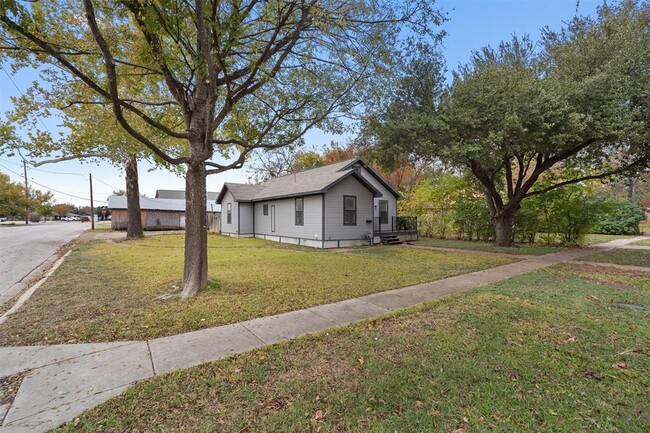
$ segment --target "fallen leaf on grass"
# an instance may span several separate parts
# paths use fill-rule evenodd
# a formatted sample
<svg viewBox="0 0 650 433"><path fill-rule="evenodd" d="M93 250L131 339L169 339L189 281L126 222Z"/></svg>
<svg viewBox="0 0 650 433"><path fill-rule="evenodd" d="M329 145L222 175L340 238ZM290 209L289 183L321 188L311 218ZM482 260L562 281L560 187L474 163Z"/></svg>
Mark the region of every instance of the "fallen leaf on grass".
<svg viewBox="0 0 650 433"><path fill-rule="evenodd" d="M416 409L417 407L418 409L423 407L424 405L423 401L417 400L414 405L415 405Z"/></svg>
<svg viewBox="0 0 650 433"><path fill-rule="evenodd" d="M601 299L598 297L591 295L590 298L595 302L601 302Z"/></svg>
<svg viewBox="0 0 650 433"><path fill-rule="evenodd" d="M321 410L317 410L314 414L312 421L318 421L323 419L331 413L331 412L330 408L326 408L325 412L324 412Z"/></svg>
<svg viewBox="0 0 650 433"><path fill-rule="evenodd" d="M620 362L613 364L612 363L612 368L617 369L625 369L627 368L627 364L626 361L620 361Z"/></svg>
<svg viewBox="0 0 650 433"><path fill-rule="evenodd" d="M364 357L360 357L359 359L358 357L358 361L360 365L364 365L365 361Z"/></svg>
<svg viewBox="0 0 650 433"><path fill-rule="evenodd" d="M590 377L596 379L596 380L600 380L604 377L603 374L589 370L586 370L582 372L585 377Z"/></svg>
<svg viewBox="0 0 650 433"><path fill-rule="evenodd" d="M575 343L577 340L578 339L574 336L569 337L565 342L568 343Z"/></svg>

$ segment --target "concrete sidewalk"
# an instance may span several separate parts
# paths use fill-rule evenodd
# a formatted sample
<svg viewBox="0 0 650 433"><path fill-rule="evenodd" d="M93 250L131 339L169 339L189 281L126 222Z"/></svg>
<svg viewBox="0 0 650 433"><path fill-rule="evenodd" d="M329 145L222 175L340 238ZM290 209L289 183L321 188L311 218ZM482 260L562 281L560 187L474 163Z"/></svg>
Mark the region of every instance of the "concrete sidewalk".
<svg viewBox="0 0 650 433"><path fill-rule="evenodd" d="M408 307L440 297L500 281L560 263L576 260L594 253L622 247L643 238L632 238L613 241L584 249L568 250L542 256L529 257L522 261L427 283L373 294L362 297L223 326L145 341L92 344L16 347L0 347L0 378L29 370L21 385L14 401L9 407L0 407L1 432L39 432L48 430L73 419L84 411L118 395L134 383L167 372L221 359L267 345L384 314L389 311Z"/></svg>

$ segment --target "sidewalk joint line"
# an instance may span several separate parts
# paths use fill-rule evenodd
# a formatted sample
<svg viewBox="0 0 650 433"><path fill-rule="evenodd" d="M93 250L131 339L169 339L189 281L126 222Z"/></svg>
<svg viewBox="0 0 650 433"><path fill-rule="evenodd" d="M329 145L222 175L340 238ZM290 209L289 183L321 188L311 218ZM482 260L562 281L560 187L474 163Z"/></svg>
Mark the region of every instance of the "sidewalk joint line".
<svg viewBox="0 0 650 433"><path fill-rule="evenodd" d="M317 312L312 310L312 307L306 307L304 310L316 315L324 319L333 323L334 323L335 327L346 326L332 319L322 315ZM324 330L332 328L332 327L322 329ZM296 310L299 311L301 310Z"/></svg>
<svg viewBox="0 0 650 433"><path fill-rule="evenodd" d="M152 369L153 376L157 376L157 375L153 358L153 356L150 345L149 340L148 338L146 341L146 342L148 353L149 356Z"/></svg>
<svg viewBox="0 0 650 433"><path fill-rule="evenodd" d="M255 338L264 345L267 345L272 344L265 341L260 337L256 334L243 323L245 322L238 322L238 324L239 324Z"/></svg>

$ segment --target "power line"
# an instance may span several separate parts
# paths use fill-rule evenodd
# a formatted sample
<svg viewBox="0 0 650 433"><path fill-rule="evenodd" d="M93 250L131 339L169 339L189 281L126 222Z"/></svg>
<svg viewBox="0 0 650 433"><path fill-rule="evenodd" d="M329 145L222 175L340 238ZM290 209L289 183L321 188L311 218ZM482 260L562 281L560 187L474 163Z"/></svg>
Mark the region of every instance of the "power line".
<svg viewBox="0 0 650 433"><path fill-rule="evenodd" d="M29 170L34 170L40 172L51 174L68 175L72 175L81 176L87 179L86 175L85 174L70 172L58 172L45 170L39 169L32 167L30 168L28 167Z"/></svg>
<svg viewBox="0 0 650 433"><path fill-rule="evenodd" d="M60 172L45 170L33 167L34 166L28 166L28 170L32 170L45 173L51 174L68 175L72 175L81 176L87 179L86 175L81 173L71 172ZM9 163L18 166L22 167L22 164L19 164L9 160L5 158L1 158L4 162Z"/></svg>
<svg viewBox="0 0 650 433"><path fill-rule="evenodd" d="M118 188L107 183L100 179L96 176L95 175L94 180L97 180L107 186L113 189L114 190L120 190L120 188Z"/></svg>
<svg viewBox="0 0 650 433"><path fill-rule="evenodd" d="M21 167L23 167L23 164L20 164L9 160L4 158L0 158L1 159L5 162L7 163Z"/></svg>
<svg viewBox="0 0 650 433"><path fill-rule="evenodd" d="M32 179L30 179L32 183L38 185L51 191L53 191L63 195L87 201L91 200L88 198L75 195L71 194L52 188L48 186L35 181ZM0 164L0 168L1 167L16 175L21 176L20 174ZM103 203L107 203L107 201L101 200L96 200Z"/></svg>
<svg viewBox="0 0 650 433"><path fill-rule="evenodd" d="M18 86L17 86L12 77L6 70L5 68L1 67L0 68L5 74L9 79L18 92L22 95L21 96L25 97L25 96ZM43 126L52 136L54 135L45 124L42 120L40 116L36 116L38 120Z"/></svg>

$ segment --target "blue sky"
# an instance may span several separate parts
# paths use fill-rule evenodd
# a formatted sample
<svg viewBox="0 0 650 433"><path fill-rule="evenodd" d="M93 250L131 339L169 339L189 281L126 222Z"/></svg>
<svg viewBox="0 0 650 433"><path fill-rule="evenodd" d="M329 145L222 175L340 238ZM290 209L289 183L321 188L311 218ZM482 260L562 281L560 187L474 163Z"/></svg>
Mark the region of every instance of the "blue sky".
<svg viewBox="0 0 650 433"><path fill-rule="evenodd" d="M580 15L593 15L601 1L581 0L577 6L576 0L439 0L438 6L449 13L449 21L442 25L447 34L442 46L448 69L452 70L469 59L472 50L488 45L496 46L500 41L510 39L513 34L519 35L528 34L536 41L542 27L547 26L553 29L558 29L575 14L577 8ZM30 169L28 176L38 189L51 189L57 203L69 202L79 205L89 204L88 173L93 172L94 188L96 205L104 204L107 196L115 189L124 189L124 175L122 171L106 163L97 164L81 163L72 161ZM164 170L151 170L150 166L140 164L140 192L152 197L157 189L184 189L184 180ZM13 83L6 75L11 69L0 70L0 113L12 108L10 97L25 91L33 80L38 78L35 71L22 70L12 77ZM208 191L218 191L224 182L246 182L249 176L245 169L208 177ZM321 147L333 140L345 143L349 137L328 135L314 129L305 136L307 146ZM22 180L22 165L19 158L0 157L0 171L10 175L13 180ZM53 132L56 128L56 120L44 119L45 126Z"/></svg>

